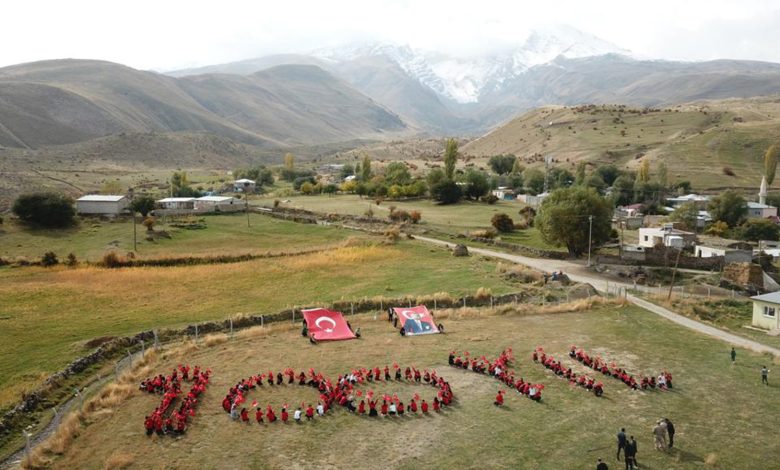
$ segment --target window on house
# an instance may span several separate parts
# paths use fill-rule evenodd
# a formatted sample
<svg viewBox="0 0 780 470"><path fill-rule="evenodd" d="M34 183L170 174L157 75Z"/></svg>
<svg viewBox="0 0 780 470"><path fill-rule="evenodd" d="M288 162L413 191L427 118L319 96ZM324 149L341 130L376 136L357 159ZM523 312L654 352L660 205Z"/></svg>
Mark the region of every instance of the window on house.
<svg viewBox="0 0 780 470"><path fill-rule="evenodd" d="M775 317L776 313L776 311L774 307L765 306L764 309L764 316L771 317Z"/></svg>
<svg viewBox="0 0 780 470"><path fill-rule="evenodd" d="M644 237L644 241L648 241L649 239L649 238L646 234Z"/></svg>

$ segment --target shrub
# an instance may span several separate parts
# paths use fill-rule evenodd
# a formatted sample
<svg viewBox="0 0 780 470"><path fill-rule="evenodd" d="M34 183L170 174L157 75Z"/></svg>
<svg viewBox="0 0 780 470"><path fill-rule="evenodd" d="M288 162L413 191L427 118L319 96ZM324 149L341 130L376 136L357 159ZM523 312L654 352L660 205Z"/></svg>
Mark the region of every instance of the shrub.
<svg viewBox="0 0 780 470"><path fill-rule="evenodd" d="M431 186L431 194L440 204L449 204L456 203L462 198L462 190L453 180L446 179Z"/></svg>
<svg viewBox="0 0 780 470"><path fill-rule="evenodd" d="M410 219L410 221L414 224L418 224L421 219L421 212L416 210L414 210L409 213Z"/></svg>
<svg viewBox="0 0 780 470"><path fill-rule="evenodd" d="M491 224L495 227L497 231L502 232L510 232L514 230L514 223L508 215L504 213L498 213L493 216L491 220Z"/></svg>
<svg viewBox="0 0 780 470"><path fill-rule="evenodd" d="M152 232L156 219L153 217L149 216L144 219L142 223L146 228L148 232Z"/></svg>
<svg viewBox="0 0 780 470"><path fill-rule="evenodd" d="M126 262L121 258L113 251L107 253L103 256L102 265L107 268L115 268L122 267Z"/></svg>
<svg viewBox="0 0 780 470"><path fill-rule="evenodd" d="M385 240L389 243L396 243L400 238L400 228L397 226L387 228L384 233Z"/></svg>
<svg viewBox="0 0 780 470"><path fill-rule="evenodd" d="M364 215L369 218L371 218L374 216L374 212L370 205L369 205L368 209L364 212Z"/></svg>
<svg viewBox="0 0 780 470"><path fill-rule="evenodd" d="M279 199L275 199L273 202L273 206L274 208L278 208L281 202Z"/></svg>
<svg viewBox="0 0 780 470"><path fill-rule="evenodd" d="M731 167L727 166L724 166L722 170L723 174L730 176L736 176L736 175Z"/></svg>
<svg viewBox="0 0 780 470"><path fill-rule="evenodd" d="M729 228L728 224L723 221L717 221L712 223L709 228L705 232L706 234L722 237L728 232Z"/></svg>
<svg viewBox="0 0 780 470"><path fill-rule="evenodd" d="M405 222L411 220L411 215L407 211L403 210L392 210L388 216L391 221L396 222Z"/></svg>
<svg viewBox="0 0 780 470"><path fill-rule="evenodd" d="M70 267L75 267L78 263L76 256L72 253L69 253L65 262L66 265Z"/></svg>
<svg viewBox="0 0 780 470"><path fill-rule="evenodd" d="M35 193L21 196L15 201L12 210L23 222L44 227L55 228L67 227L73 224L75 215L75 211L72 199L62 195L54 193Z"/></svg>
<svg viewBox="0 0 780 470"><path fill-rule="evenodd" d="M496 231L491 229L486 229L488 230L475 230L470 232L469 234L471 237L480 238L492 239L493 238L497 235Z"/></svg>
<svg viewBox="0 0 780 470"><path fill-rule="evenodd" d="M49 251L44 254L41 259L41 266L48 267L53 266L59 264L58 256L53 252Z"/></svg>
<svg viewBox="0 0 780 470"><path fill-rule="evenodd" d="M489 194L483 198L486 203L491 205L495 204L498 200L498 197L491 193L492 194Z"/></svg>
<svg viewBox="0 0 780 470"><path fill-rule="evenodd" d="M154 209L155 205L155 199L150 196L146 195L142 195L133 199L130 205L131 210L140 213L144 218Z"/></svg>

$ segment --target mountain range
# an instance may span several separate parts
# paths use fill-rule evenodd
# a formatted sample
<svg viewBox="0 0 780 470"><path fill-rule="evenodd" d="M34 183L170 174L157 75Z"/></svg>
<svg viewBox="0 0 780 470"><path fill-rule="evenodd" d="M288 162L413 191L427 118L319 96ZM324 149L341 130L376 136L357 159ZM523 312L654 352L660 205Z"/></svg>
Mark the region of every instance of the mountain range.
<svg viewBox="0 0 780 470"><path fill-rule="evenodd" d="M634 106L659 106L704 99L748 97L780 93L780 64L746 61L678 62L642 59L607 41L566 26L535 31L516 47L461 57L389 43L362 43L295 54L272 55L237 62L165 73L142 71L110 62L68 59L37 62L0 68L0 147L35 148L81 142L124 133L207 133L264 150L327 144L362 139L384 140L420 136L478 136L529 109L546 105L575 105L585 103L621 103Z"/></svg>

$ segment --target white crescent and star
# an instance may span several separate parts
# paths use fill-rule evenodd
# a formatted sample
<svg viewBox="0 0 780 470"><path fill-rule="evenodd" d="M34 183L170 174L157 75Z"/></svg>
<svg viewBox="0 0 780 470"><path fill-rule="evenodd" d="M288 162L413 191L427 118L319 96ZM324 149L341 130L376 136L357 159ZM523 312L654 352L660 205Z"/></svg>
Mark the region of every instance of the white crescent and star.
<svg viewBox="0 0 780 470"><path fill-rule="evenodd" d="M323 316L321 316L315 320L315 325L319 328L323 329L323 331L327 333L331 333L335 330L336 326L336 321L329 317ZM319 324L322 322L328 322L333 326L330 328L324 328Z"/></svg>

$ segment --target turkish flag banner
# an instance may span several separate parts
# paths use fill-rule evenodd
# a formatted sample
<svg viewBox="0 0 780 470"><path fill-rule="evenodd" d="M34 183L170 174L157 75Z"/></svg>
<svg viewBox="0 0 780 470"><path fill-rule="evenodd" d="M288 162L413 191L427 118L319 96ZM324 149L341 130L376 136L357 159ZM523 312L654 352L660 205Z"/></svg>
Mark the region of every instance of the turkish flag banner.
<svg viewBox="0 0 780 470"><path fill-rule="evenodd" d="M351 331L341 313L320 308L315 309L302 310L309 334L313 338L318 341L337 340L346 340L355 338L355 334Z"/></svg>
<svg viewBox="0 0 780 470"><path fill-rule="evenodd" d="M440 333L429 311L424 305L406 308L404 307L400 308L396 307L393 309L399 320L400 325L404 328L405 334L409 336L429 334Z"/></svg>

